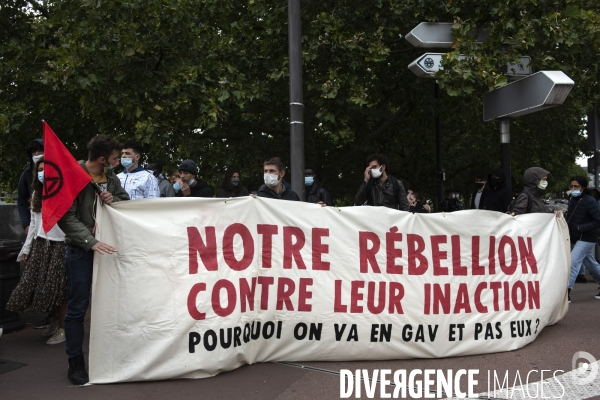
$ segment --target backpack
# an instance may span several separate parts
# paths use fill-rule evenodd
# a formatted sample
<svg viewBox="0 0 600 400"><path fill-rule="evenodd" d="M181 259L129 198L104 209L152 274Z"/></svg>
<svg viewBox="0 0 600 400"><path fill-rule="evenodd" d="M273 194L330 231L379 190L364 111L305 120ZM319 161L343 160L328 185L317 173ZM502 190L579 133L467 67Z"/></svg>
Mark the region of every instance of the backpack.
<svg viewBox="0 0 600 400"><path fill-rule="evenodd" d="M526 195L528 199L525 213L527 214L531 212L532 204L532 198L531 194L527 191L524 191L516 198L512 200L509 206L508 213L510 214L514 211L514 207L519 196L523 195L521 194L526 194Z"/></svg>
<svg viewBox="0 0 600 400"><path fill-rule="evenodd" d="M400 183L398 179L391 175L393 187L397 203L397 206L399 210L400 204Z"/></svg>

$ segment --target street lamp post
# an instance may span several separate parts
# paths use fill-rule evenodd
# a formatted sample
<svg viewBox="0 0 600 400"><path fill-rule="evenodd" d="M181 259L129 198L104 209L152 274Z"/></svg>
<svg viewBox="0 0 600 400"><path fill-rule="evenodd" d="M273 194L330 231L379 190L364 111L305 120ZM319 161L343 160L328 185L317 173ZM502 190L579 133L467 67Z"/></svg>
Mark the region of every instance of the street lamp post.
<svg viewBox="0 0 600 400"><path fill-rule="evenodd" d="M302 66L301 41L301 33L300 0L288 0L288 24L289 46L289 79L290 101L290 148L291 158L290 162L291 184L292 190L296 192L303 202L305 197L304 190L305 187L304 182L304 130L303 111Z"/></svg>

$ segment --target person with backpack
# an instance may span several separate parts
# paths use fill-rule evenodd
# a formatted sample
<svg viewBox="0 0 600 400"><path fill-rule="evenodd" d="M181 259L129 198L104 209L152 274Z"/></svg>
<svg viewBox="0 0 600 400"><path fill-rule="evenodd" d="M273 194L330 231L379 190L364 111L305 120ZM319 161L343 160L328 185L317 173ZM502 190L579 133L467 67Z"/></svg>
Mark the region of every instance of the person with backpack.
<svg viewBox="0 0 600 400"><path fill-rule="evenodd" d="M404 186L399 180L388 173L388 158L381 154L373 154L367 160L368 165L364 172L364 179L359 188L355 198L355 205L383 206L394 209L405 211L409 211L410 207Z"/></svg>
<svg viewBox="0 0 600 400"><path fill-rule="evenodd" d="M581 268L582 264L588 269L595 280L600 284L600 264L596 261L592 252L598 239L598 230L600 227L600 209L594 198L587 191L588 182L586 178L582 176L575 176L570 179L571 196L565 218L568 226L571 243L571 265L568 286L569 303L570 301L570 293ZM600 293L594 297L600 300Z"/></svg>
<svg viewBox="0 0 600 400"><path fill-rule="evenodd" d="M523 191L517 196L511 209L511 216L532 213L545 213L549 212L542 200L542 198L548 185L547 177L549 172L539 167L531 167L524 172L523 183Z"/></svg>

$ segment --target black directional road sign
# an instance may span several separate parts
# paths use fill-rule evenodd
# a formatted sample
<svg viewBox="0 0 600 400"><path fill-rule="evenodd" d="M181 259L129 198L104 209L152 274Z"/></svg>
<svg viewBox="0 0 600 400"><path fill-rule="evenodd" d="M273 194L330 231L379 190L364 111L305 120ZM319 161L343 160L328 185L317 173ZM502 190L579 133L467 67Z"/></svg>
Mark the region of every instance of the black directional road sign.
<svg viewBox="0 0 600 400"><path fill-rule="evenodd" d="M541 71L532 75L511 83L503 87L484 94L483 99L484 111L483 109L484 121L488 121L496 119L510 118L528 114L548 108L563 104L563 103L574 85L574 81L561 71Z"/></svg>
<svg viewBox="0 0 600 400"><path fill-rule="evenodd" d="M404 37L405 39L414 46L422 48L452 48L452 44L454 40L452 33L453 23L439 22L422 22ZM471 33L473 37L477 37L477 41L482 42L489 36L485 31L475 31Z"/></svg>
<svg viewBox="0 0 600 400"><path fill-rule="evenodd" d="M443 69L441 64L443 53L425 53L420 57L411 62L408 67L415 74L420 77L433 77L438 70Z"/></svg>
<svg viewBox="0 0 600 400"><path fill-rule="evenodd" d="M451 48L454 39L452 35L452 29L453 23L446 23L440 22L436 23L428 22L423 22L418 25L405 36L406 40L416 47L427 48Z"/></svg>

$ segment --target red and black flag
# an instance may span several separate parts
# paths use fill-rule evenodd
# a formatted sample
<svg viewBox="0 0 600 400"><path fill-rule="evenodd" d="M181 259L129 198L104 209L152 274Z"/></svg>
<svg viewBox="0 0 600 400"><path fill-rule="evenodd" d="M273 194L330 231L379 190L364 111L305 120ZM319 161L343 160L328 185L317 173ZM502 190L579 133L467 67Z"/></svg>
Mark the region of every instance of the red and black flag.
<svg viewBox="0 0 600 400"><path fill-rule="evenodd" d="M47 232L62 218L72 205L74 200L84 187L91 182L91 178L78 163L45 121L43 121L44 141L44 180L42 196L42 218L43 230Z"/></svg>

